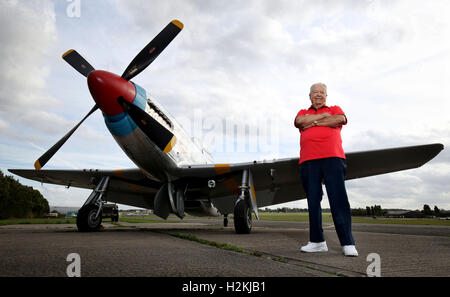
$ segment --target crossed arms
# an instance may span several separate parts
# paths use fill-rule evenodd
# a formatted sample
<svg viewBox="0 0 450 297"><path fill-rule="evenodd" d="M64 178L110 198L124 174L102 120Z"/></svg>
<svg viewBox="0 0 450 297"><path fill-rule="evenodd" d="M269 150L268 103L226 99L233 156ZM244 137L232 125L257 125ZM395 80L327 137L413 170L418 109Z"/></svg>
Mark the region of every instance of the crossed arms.
<svg viewBox="0 0 450 297"><path fill-rule="evenodd" d="M328 113L322 113L314 115L300 115L296 117L295 122L295 127L299 128L300 130L304 130L314 126L319 126L336 127L346 123L346 119L345 115L341 114L337 115L332 115Z"/></svg>

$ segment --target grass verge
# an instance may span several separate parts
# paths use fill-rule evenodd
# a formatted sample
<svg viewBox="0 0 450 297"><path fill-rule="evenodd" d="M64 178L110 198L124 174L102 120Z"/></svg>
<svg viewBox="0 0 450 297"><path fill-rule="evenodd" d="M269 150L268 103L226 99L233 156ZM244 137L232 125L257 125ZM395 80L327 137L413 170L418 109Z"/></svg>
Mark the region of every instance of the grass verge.
<svg viewBox="0 0 450 297"><path fill-rule="evenodd" d="M446 226L450 226L450 220L443 220L436 218L421 218L412 219L406 218L391 218L377 217L376 219L369 217L360 217L352 216L352 223L373 224L390 224L413 225L423 225ZM23 224L76 224L76 218L69 219L63 218L58 219L52 218L37 218L35 219L14 219L0 220L0 226L4 225ZM153 214L143 216L124 216L119 218L120 222L124 222L136 224L143 223L183 223L187 220L180 220L174 215L169 216L168 220L162 219ZM308 213L267 213L259 212L260 220L267 221L284 221L305 222L309 222L309 218ZM331 213L323 213L322 220L325 223L333 223L332 217ZM185 219L199 219L198 217L186 216ZM109 222L109 219L104 219L103 222ZM213 220L218 218L208 218ZM229 218L233 218L232 214ZM201 219L208 219L207 217Z"/></svg>
<svg viewBox="0 0 450 297"><path fill-rule="evenodd" d="M446 226L450 226L450 220L443 220L436 218L392 218L376 217L378 218L366 217L352 216L352 223L375 224L391 224L414 225L425 225ZM305 222L309 222L309 217L308 213L300 212L302 213L259 213L261 220L268 221L286 221ZM328 223L333 223L333 221L331 213L322 213L322 221Z"/></svg>
<svg viewBox="0 0 450 297"><path fill-rule="evenodd" d="M29 224L76 224L76 219L74 218L69 219L63 218L59 219L55 218L32 218L30 219L12 219L0 220L0 226L5 225Z"/></svg>

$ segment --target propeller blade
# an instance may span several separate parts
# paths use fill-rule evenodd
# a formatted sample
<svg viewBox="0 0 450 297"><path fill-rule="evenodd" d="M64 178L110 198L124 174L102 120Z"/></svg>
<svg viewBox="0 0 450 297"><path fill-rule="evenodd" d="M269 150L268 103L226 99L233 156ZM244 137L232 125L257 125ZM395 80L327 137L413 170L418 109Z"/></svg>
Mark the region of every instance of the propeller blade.
<svg viewBox="0 0 450 297"><path fill-rule="evenodd" d="M177 20L173 20L145 47L141 51L132 61L128 66L122 75L123 79L130 80L145 69L149 65L155 60L158 56L176 36L183 28L183 24Z"/></svg>
<svg viewBox="0 0 450 297"><path fill-rule="evenodd" d="M167 153L171 151L176 142L176 138L172 132L171 132L144 111L138 107L126 100L121 96L117 100L118 102L130 116L140 129L148 136L150 140L160 148L163 152Z"/></svg>
<svg viewBox="0 0 450 297"><path fill-rule="evenodd" d="M73 67L73 68L86 77L90 74L89 73L95 70L78 52L72 49L62 55L62 58Z"/></svg>
<svg viewBox="0 0 450 297"><path fill-rule="evenodd" d="M75 131L82 123L85 119L98 109L98 105L95 105L83 119L73 128L62 138L54 145L48 150L36 161L34 165L36 170L40 170L52 157L62 146Z"/></svg>

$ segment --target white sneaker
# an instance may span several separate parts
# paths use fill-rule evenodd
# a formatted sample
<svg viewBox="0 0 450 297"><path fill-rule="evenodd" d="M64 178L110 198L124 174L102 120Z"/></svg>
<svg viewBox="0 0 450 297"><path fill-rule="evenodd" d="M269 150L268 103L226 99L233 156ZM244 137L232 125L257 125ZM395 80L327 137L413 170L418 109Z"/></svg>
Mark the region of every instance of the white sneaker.
<svg viewBox="0 0 450 297"><path fill-rule="evenodd" d="M343 246L343 252L345 256L356 257L358 256L358 253L355 247L355 245L345 245L347 246Z"/></svg>
<svg viewBox="0 0 450 297"><path fill-rule="evenodd" d="M327 252L328 250L326 243L326 241L324 241L322 242L316 243L310 242L309 241L307 245L301 247L301 251L304 252L310 253L321 252Z"/></svg>

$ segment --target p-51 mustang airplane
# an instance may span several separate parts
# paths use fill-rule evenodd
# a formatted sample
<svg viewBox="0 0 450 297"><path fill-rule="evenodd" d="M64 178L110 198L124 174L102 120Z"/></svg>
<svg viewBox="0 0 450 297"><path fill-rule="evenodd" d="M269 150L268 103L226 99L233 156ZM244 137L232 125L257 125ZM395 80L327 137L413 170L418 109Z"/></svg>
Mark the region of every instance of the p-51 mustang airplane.
<svg viewBox="0 0 450 297"><path fill-rule="evenodd" d="M13 173L26 178L46 183L94 189L78 213L77 224L79 231L94 231L99 229L102 219L102 205L107 201L154 210L155 214L164 219L172 212L182 219L186 213L199 216L224 216L224 225L228 222L227 215L233 212L235 232L240 233L250 233L252 226L252 211L258 219L258 208L307 198L301 185L298 167L298 157L268 161L231 164L215 164L202 148L198 147L175 120L141 87L130 80L150 65L183 28L183 24L176 19L167 25L132 61L121 76L101 70L96 70L80 55L74 50L67 51L62 58L87 78L89 90L96 104L78 124L35 162L35 170L8 169ZM125 153L139 167L132 169L104 170L40 170L90 114L101 108L107 128ZM442 144L426 145L347 153L347 180L419 167L435 157L443 148Z"/></svg>

